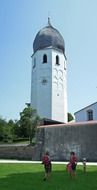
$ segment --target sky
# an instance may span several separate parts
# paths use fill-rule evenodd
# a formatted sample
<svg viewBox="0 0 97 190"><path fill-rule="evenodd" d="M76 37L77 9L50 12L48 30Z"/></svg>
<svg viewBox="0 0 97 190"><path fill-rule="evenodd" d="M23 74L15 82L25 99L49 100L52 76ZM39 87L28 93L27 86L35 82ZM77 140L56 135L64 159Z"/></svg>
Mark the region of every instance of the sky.
<svg viewBox="0 0 97 190"><path fill-rule="evenodd" d="M67 60L67 88L68 110L72 115L77 111L97 101L97 0L43 0L0 0L0 117L1 117L7 120L12 119L19 119L19 114L25 108L25 103L30 102L31 88L31 56L33 53L33 42L36 35L39 30L47 25L48 16L50 17L51 23L62 35L65 41L65 49Z"/></svg>

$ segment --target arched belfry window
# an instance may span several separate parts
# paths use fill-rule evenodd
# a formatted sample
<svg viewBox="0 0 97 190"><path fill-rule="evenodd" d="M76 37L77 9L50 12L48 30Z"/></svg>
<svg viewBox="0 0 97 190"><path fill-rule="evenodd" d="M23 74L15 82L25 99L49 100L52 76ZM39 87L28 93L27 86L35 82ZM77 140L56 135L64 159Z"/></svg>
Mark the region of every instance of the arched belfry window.
<svg viewBox="0 0 97 190"><path fill-rule="evenodd" d="M56 64L59 65L59 56L57 54L56 59Z"/></svg>
<svg viewBox="0 0 97 190"><path fill-rule="evenodd" d="M47 63L47 55L45 53L43 56L43 63Z"/></svg>
<svg viewBox="0 0 97 190"><path fill-rule="evenodd" d="M87 119L88 121L93 120L93 109L92 111L91 109L87 111Z"/></svg>

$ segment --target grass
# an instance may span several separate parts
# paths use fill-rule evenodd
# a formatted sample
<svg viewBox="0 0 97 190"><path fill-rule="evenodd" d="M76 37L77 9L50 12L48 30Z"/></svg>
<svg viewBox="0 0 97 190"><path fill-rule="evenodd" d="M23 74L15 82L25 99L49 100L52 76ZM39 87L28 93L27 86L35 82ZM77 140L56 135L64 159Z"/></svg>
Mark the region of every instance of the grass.
<svg viewBox="0 0 97 190"><path fill-rule="evenodd" d="M93 190L97 190L97 166L87 166L87 171L85 175L83 172L82 166L77 166L77 175L76 179L72 180L69 176L65 169L65 166L63 165L53 165L53 169L51 177L52 178L47 181L43 181L44 174L44 170L43 165L39 164L0 164L0 190Z"/></svg>

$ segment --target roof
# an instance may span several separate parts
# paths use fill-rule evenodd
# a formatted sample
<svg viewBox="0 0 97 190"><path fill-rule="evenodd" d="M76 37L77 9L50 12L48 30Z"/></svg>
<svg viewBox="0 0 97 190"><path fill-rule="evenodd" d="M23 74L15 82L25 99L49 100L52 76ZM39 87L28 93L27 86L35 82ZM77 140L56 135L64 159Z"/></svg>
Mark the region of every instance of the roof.
<svg viewBox="0 0 97 190"><path fill-rule="evenodd" d="M53 27L50 23L47 24L49 25L45 27L40 30L37 34L34 40L33 45L33 49L35 53L36 51L44 48L49 47L51 46L60 50L64 53L65 49L65 45L64 40L62 36L58 30Z"/></svg>
<svg viewBox="0 0 97 190"><path fill-rule="evenodd" d="M75 126L75 127L87 125L87 126L90 125L97 125L97 120L93 121L89 121L77 122L69 122L65 124L61 124L47 125L37 127L40 129L43 128L51 128L56 127L54 128L65 127L71 127Z"/></svg>
<svg viewBox="0 0 97 190"><path fill-rule="evenodd" d="M97 104L97 102L95 102L81 109L74 113L74 115L79 112L95 104Z"/></svg>

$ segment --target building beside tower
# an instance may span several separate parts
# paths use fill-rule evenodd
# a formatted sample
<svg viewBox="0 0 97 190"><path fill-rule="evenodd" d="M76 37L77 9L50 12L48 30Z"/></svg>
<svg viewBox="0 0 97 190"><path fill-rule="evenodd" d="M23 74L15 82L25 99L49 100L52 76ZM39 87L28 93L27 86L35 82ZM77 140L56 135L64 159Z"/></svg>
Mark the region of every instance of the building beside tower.
<svg viewBox="0 0 97 190"><path fill-rule="evenodd" d="M95 102L81 109L74 113L75 115L75 120L76 122L80 122L89 121L87 122L92 121L94 121L92 120L97 121L97 102Z"/></svg>
<svg viewBox="0 0 97 190"><path fill-rule="evenodd" d="M34 40L33 45L32 63L31 84L31 106L36 109L38 114L40 117L60 122L66 123L67 121L67 88L66 73L67 75L66 66L65 43L63 38L59 31L52 26L50 22L50 19L48 19L48 25L40 30L37 34Z"/></svg>

